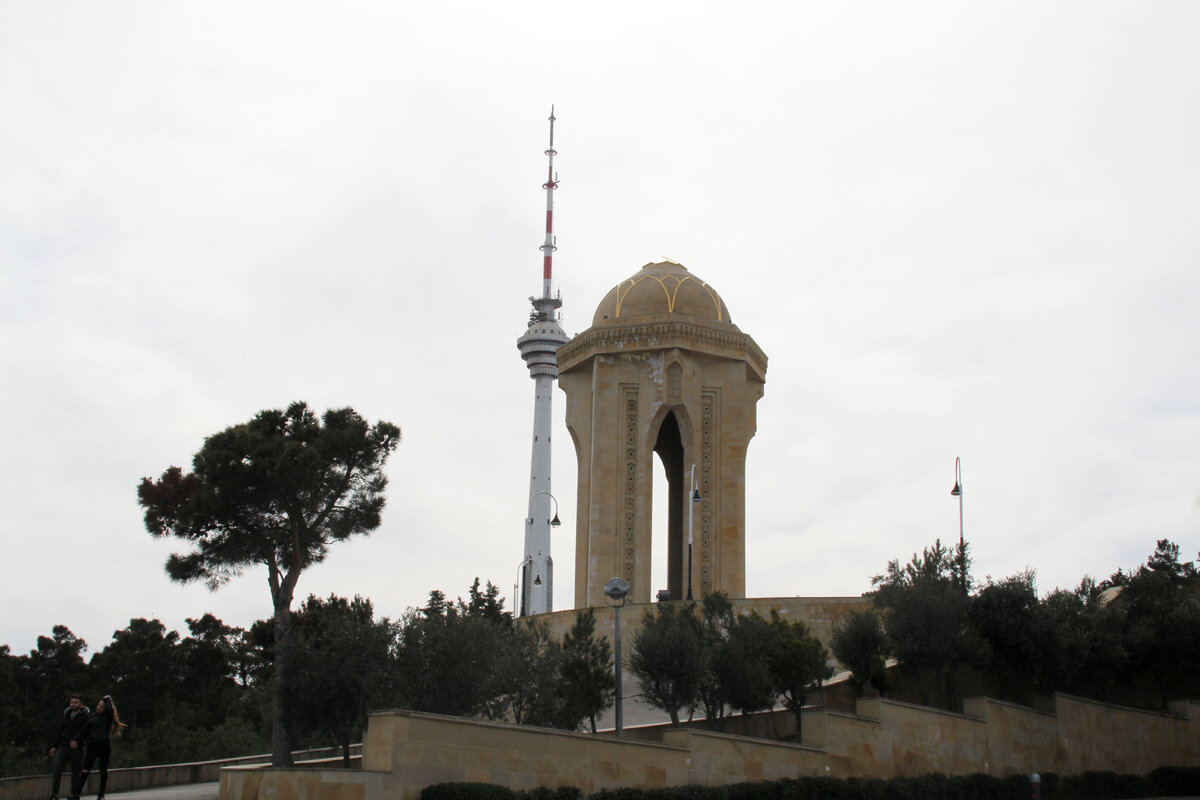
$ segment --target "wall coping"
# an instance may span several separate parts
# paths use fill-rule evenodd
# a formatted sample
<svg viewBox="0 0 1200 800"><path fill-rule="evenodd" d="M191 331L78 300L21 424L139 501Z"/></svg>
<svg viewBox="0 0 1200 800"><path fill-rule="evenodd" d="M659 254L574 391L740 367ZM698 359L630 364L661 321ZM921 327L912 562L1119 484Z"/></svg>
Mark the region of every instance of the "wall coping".
<svg viewBox="0 0 1200 800"><path fill-rule="evenodd" d="M1026 705L1014 702L991 697L984 695L978 695L964 698L964 703L968 701L982 702L985 704L993 704L1002 706L1023 712L1035 714L1055 718L1058 716L1057 712L1045 711ZM981 719L972 716L973 719Z"/></svg>
<svg viewBox="0 0 1200 800"><path fill-rule="evenodd" d="M1115 704L1063 693L1055 692L1054 696L1056 704L1059 697L1083 704L1091 705L1109 709L1119 710L1171 718L1176 719L1190 719L1190 717L1177 714L1167 711L1162 711ZM1193 705L1200 706L1200 702L1187 697L1186 701L1189 706Z"/></svg>
<svg viewBox="0 0 1200 800"><path fill-rule="evenodd" d="M353 769L349 770L341 769L333 769L321 767L274 767L268 765L241 765L223 768L222 772L259 771L265 773L272 771L287 774L291 774L299 772L341 774L386 775L393 774L389 771L381 770Z"/></svg>
<svg viewBox="0 0 1200 800"><path fill-rule="evenodd" d="M359 767L353 767L348 770L340 767L332 768L325 765L333 760L324 759L311 762L300 762L291 767L274 767L269 763L225 766L221 768L222 772L255 771L268 772L273 770L283 772L300 772L363 773L382 772L378 770L366 770ZM361 764L362 756L352 756L352 762L357 761Z"/></svg>
<svg viewBox="0 0 1200 800"><path fill-rule="evenodd" d="M736 604L739 602L752 601L756 603L762 602L803 600L804 601L827 601L831 600L844 601L862 601L867 600L860 595L828 595L824 596L806 595L785 595L778 596L731 599L731 603Z"/></svg>
<svg viewBox="0 0 1200 800"><path fill-rule="evenodd" d="M691 728L679 728L677 729L667 729L664 734L676 731L692 736L739 742L750 742L756 745L762 745L797 750L802 750L817 753L827 753L827 748L774 739L769 739Z"/></svg>
<svg viewBox="0 0 1200 800"><path fill-rule="evenodd" d="M979 723L986 724L986 720L979 717L957 712L950 711L929 706L901 701L880 697L858 698L859 702L877 702L883 704L913 709L924 712L963 719ZM863 717L867 719L874 719L870 717ZM1017 706L1021 708L1027 707Z"/></svg>
<svg viewBox="0 0 1200 800"><path fill-rule="evenodd" d="M824 712L827 717L835 717L852 720L860 722L875 724L882 724L882 719L860 715L855 713L836 711L825 708Z"/></svg>
<svg viewBox="0 0 1200 800"><path fill-rule="evenodd" d="M651 747L674 751L686 751L687 748L639 739L628 739L600 734L594 734L552 728L487 720L444 715L401 709L382 709L369 712L368 718L387 715L423 719L460 726L487 727L518 733L538 735L549 735L593 742L610 743L625 746Z"/></svg>

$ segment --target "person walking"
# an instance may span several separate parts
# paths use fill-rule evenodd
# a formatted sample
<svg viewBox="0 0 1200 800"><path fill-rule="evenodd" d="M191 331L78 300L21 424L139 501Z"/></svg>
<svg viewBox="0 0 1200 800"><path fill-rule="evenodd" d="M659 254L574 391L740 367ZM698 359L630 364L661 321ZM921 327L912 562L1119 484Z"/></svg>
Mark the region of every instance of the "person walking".
<svg viewBox="0 0 1200 800"><path fill-rule="evenodd" d="M86 752L77 782L73 784L71 796L72 800L78 800L85 786L93 765L98 760L99 764L100 778L97 800L103 800L105 795L111 751L111 739L119 737L125 724L120 722L115 705L110 695L105 695L97 704L93 713L89 715L84 731L84 739L86 743Z"/></svg>
<svg viewBox="0 0 1200 800"><path fill-rule="evenodd" d="M72 695L69 699L69 705L63 712L53 738L49 754L53 760L51 794L51 800L57 800L63 771L69 762L71 769L71 788L78 779L83 753L82 745L84 730L89 718L87 710L83 705L81 695Z"/></svg>

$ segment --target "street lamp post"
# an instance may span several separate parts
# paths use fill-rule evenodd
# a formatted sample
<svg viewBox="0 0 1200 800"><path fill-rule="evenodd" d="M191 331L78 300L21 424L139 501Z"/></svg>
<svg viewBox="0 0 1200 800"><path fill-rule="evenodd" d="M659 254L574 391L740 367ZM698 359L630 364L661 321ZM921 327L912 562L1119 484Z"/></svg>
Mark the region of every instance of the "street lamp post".
<svg viewBox="0 0 1200 800"><path fill-rule="evenodd" d="M695 505L700 502L701 497L696 487L695 475L696 465L692 464L690 474L691 489L690 494L688 531L688 580L686 600L693 601L692 581L693 569L693 526Z"/></svg>
<svg viewBox="0 0 1200 800"><path fill-rule="evenodd" d="M557 498L549 492L543 491L539 491L532 496L545 495L550 497L554 504L554 513L552 519L548 520L548 524L552 527L557 527L561 526L561 522L559 518Z"/></svg>
<svg viewBox="0 0 1200 800"><path fill-rule="evenodd" d="M528 556L518 563L516 581L514 585L514 616L519 617L524 614L524 606L520 590L522 578L522 572L528 565L532 563L532 556Z"/></svg>
<svg viewBox="0 0 1200 800"><path fill-rule="evenodd" d="M963 486L961 472L961 459L956 456L955 473L955 482L950 494L958 498L960 515L960 524L959 563L959 575L961 590L965 596L967 592L967 585L965 561L965 542L963 532Z"/></svg>
<svg viewBox="0 0 1200 800"><path fill-rule="evenodd" d="M546 521L551 528L561 527L561 522L559 518L557 498L551 493L546 491L540 491L533 494L530 499L530 510L532 514L533 498L542 495L548 496L554 504L554 516ZM514 589L514 593L518 599L514 603L514 616L525 616L526 608L524 602L524 595L520 594L520 577ZM534 562L533 553L527 553L519 568L518 577L520 573L520 569L524 568L527 564L532 566ZM538 572L531 584L538 587L543 585L540 572ZM533 517L526 517L526 524L527 535L532 526L534 521ZM525 582L529 582L527 577Z"/></svg>
<svg viewBox="0 0 1200 800"><path fill-rule="evenodd" d="M629 590L629 583L620 577L614 577L607 582L604 588L605 596L616 602L608 604L614 608L614 655L615 677L615 735L619 738L623 737L622 656L620 618L620 611L624 604Z"/></svg>

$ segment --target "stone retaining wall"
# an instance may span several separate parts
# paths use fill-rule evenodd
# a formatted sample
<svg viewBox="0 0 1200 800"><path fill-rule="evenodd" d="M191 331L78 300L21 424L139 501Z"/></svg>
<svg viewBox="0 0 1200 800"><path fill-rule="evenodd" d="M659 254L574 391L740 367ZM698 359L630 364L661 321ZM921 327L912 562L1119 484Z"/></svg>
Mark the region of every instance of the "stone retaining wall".
<svg viewBox="0 0 1200 800"><path fill-rule="evenodd" d="M222 774L222 800L306 800L417 800L423 787L433 783L479 781L520 789L572 785L586 793L623 786L651 788L690 784L711 785L806 776L917 776L930 773L1010 775L1039 771L1070 775L1098 769L1143 775L1160 766L1200 766L1200 702L1180 702L1167 714L1140 711L1057 694L1055 713L1047 713L985 698L968 698L964 715L878 698L859 699L855 715L812 708L804 712L801 741L792 743L683 728L653 726L622 739L400 711L373 712L363 752L363 771L358 775L318 770L225 769ZM777 714L767 725L787 734L795 719Z"/></svg>

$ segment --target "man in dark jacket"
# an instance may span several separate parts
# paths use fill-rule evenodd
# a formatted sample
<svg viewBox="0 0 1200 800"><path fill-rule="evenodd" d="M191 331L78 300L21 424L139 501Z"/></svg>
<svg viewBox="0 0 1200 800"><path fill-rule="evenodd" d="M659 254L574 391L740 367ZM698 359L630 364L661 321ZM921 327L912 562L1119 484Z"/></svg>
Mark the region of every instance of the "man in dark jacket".
<svg viewBox="0 0 1200 800"><path fill-rule="evenodd" d="M69 699L69 706L63 713L53 739L49 753L53 761L53 770L51 792L51 800L57 800L62 774L67 763L71 764L72 788L78 781L83 753L83 736L89 716L88 711L82 704L81 695L72 695Z"/></svg>

